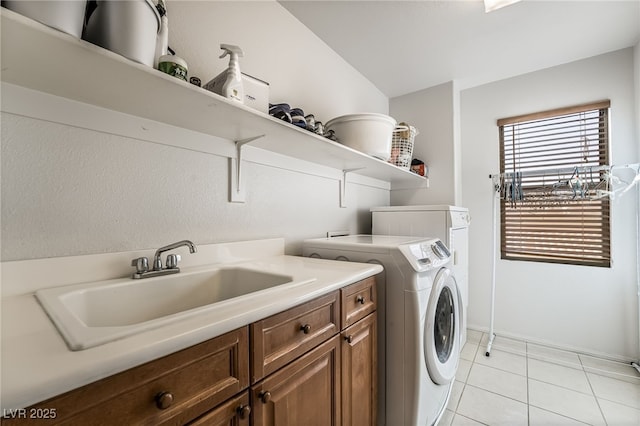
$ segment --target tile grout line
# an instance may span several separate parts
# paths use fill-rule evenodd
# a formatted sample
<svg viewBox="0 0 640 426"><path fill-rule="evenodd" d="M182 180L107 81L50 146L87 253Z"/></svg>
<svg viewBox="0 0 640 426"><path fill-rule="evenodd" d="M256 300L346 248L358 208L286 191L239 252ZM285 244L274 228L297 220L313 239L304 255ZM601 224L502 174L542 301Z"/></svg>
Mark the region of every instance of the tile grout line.
<svg viewBox="0 0 640 426"><path fill-rule="evenodd" d="M530 399L529 378L529 343L525 341L525 345L526 359L525 357L526 365L526 371L525 369L526 375L526 385L527 407L527 425L531 425Z"/></svg>
<svg viewBox="0 0 640 426"><path fill-rule="evenodd" d="M475 359L479 350L480 350L482 340L483 332L480 337L480 341L478 343L471 362L471 366L467 375L463 383L463 387L459 398L455 408L454 417L455 419L455 415L459 415L464 417L469 418L474 421L478 421L477 420L462 415L457 412L458 408L460 405L464 392L467 387L467 382L472 370L475 363Z"/></svg>
<svg viewBox="0 0 640 426"><path fill-rule="evenodd" d="M595 375L612 379L616 380L623 381L634 384L640 384L640 377L638 377L624 373L619 372L591 366L584 366L585 373L589 373ZM628 380L632 378L634 380ZM639 383L633 383L637 381Z"/></svg>
<svg viewBox="0 0 640 426"><path fill-rule="evenodd" d="M529 386L530 380L536 381L561 388L569 391L578 392L576 390L555 384L532 378L529 377L529 346L530 342L525 342L527 349L527 362L526 366L527 376L527 402L528 424L531 425L531 412L530 408L534 407L540 410L551 413L555 415L569 419L573 421L584 423L580 420L576 419L565 414L559 413L552 411L547 408L538 407L537 405L532 405L529 397L530 395L530 390ZM536 358L531 358L538 361L541 361ZM585 393L581 394L589 395Z"/></svg>
<svg viewBox="0 0 640 426"><path fill-rule="evenodd" d="M583 369L586 378L594 398L598 407L598 409L600 413L605 425L608 425L608 423L605 416L598 398L593 387L593 385L590 378L585 369L585 367L581 356L578 353L578 358Z"/></svg>
<svg viewBox="0 0 640 426"><path fill-rule="evenodd" d="M528 354L528 342L524 341L525 345L525 375L523 376L519 374L482 364L480 365L509 373L518 375L526 378L527 401L526 403L514 398L484 388L469 384L469 386L512 400L527 405L527 424L531 424L530 413L530 407L535 407L547 412L575 421L581 422L581 421L572 417L537 406L530 404L529 381L533 380L570 391L577 392L573 389L568 388L554 384L535 379L529 377ZM589 394L583 393L584 396ZM518 354L513 354L516 355L523 356Z"/></svg>
<svg viewBox="0 0 640 426"><path fill-rule="evenodd" d="M482 338L485 333L482 333L471 362L471 366L467 375L463 383L463 387L456 405L454 413L454 420L456 415L466 418L484 425L486 424L470 417L464 415L460 413L458 413L458 409L462 400L464 393L468 386L472 386L467 384L472 369L475 363L476 356L482 345Z"/></svg>
<svg viewBox="0 0 640 426"><path fill-rule="evenodd" d="M488 393L519 403L519 404L528 405L528 404L520 400L514 398L510 396L507 396L503 394L501 394L492 390L486 389L476 385L469 384L466 386L476 389L480 390L484 392Z"/></svg>
<svg viewBox="0 0 640 426"><path fill-rule="evenodd" d="M595 391L594 385L595 376L600 376L614 380L635 384L618 376L628 377L624 373L613 370L608 370L604 367L599 368L586 365L583 355L577 352L569 352L577 357L577 362L571 362L561 357L556 358L551 354L537 353L534 349L537 345L522 339L524 352L517 349L512 345L497 349L510 354L524 356L525 362L527 424L531 426L532 418L531 407L578 422L584 422L573 417L531 404L531 384L533 380L568 391L592 397L596 403L601 417L596 423L600 422L604 425L610 424L605 415L601 402L610 401L640 411L637 407L619 402L610 398L599 398ZM550 383L544 380L535 379L530 377L530 360L546 363L582 372L587 380L588 388L582 391L554 383ZM477 365L513 374L517 374L512 371L503 369L495 366L483 363L478 354L482 349L482 343L486 333L481 332L480 342L473 342L476 346L468 373L464 380L460 396L455 407L454 416L458 415L482 423L458 412L464 394L471 388L480 390L518 402L522 403L522 401L503 394L486 389L481 386L472 385L468 382L473 368ZM595 375L590 377L588 373Z"/></svg>

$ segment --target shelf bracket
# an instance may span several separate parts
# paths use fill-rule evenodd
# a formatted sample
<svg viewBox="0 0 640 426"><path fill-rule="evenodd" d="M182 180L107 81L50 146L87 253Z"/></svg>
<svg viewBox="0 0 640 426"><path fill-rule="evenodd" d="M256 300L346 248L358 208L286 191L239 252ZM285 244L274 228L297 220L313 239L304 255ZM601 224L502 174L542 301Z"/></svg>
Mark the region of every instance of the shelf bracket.
<svg viewBox="0 0 640 426"><path fill-rule="evenodd" d="M346 187L347 175L348 173L364 169L366 167L362 167L358 168L346 169L342 170L342 178L340 181L340 208L345 208L347 207L346 200Z"/></svg>
<svg viewBox="0 0 640 426"><path fill-rule="evenodd" d="M258 139L263 138L265 134L260 135L240 140L234 141L236 149L236 158L229 158L230 182L229 196L230 202L245 203L245 192L244 183L242 177L242 152L244 146Z"/></svg>

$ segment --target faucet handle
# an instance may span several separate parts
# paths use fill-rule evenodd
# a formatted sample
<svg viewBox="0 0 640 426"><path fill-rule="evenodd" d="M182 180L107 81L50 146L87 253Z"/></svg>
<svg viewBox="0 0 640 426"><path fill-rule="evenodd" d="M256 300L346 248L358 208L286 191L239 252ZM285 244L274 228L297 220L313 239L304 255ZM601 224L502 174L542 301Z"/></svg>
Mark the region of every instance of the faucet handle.
<svg viewBox="0 0 640 426"><path fill-rule="evenodd" d="M178 254L169 254L168 256L167 254L166 264L166 268L169 269L173 269L177 268L177 263L181 260L181 256Z"/></svg>
<svg viewBox="0 0 640 426"><path fill-rule="evenodd" d="M136 268L136 273L140 274L148 271L149 267L148 263L148 259L145 257L141 257L139 258L133 259L131 262L131 266L137 267Z"/></svg>

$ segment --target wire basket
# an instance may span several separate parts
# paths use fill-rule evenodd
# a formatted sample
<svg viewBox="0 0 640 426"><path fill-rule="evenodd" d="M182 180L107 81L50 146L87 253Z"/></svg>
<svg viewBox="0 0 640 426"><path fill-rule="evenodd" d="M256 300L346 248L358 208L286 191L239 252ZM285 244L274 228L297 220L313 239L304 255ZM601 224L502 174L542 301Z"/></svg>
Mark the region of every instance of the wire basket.
<svg viewBox="0 0 640 426"><path fill-rule="evenodd" d="M415 137L419 132L415 127L407 125L406 123L401 123L393 130L392 141L391 156L388 162L395 165L398 167L409 170L411 165Z"/></svg>

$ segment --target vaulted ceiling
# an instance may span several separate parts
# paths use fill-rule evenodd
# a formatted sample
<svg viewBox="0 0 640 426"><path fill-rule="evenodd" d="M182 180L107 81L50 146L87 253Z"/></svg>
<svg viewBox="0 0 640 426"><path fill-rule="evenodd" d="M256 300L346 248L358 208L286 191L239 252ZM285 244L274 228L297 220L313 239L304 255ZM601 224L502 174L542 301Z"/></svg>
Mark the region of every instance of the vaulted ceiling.
<svg viewBox="0 0 640 426"><path fill-rule="evenodd" d="M640 0L610 1L583 1L526 0L486 14L481 0L415 1L395 1L279 1L285 8L390 98L455 80L460 88L466 88L636 45L640 39ZM304 46L291 45L292 49L304 49Z"/></svg>

